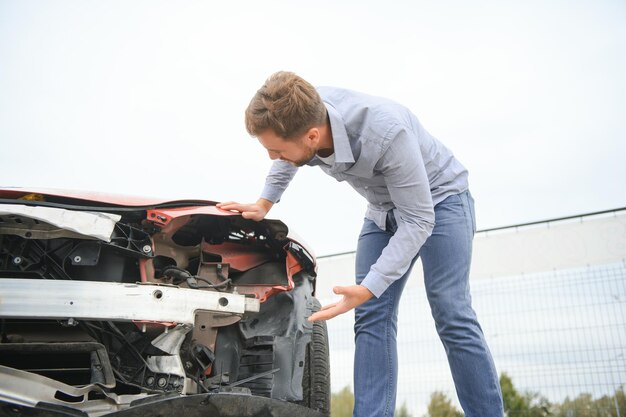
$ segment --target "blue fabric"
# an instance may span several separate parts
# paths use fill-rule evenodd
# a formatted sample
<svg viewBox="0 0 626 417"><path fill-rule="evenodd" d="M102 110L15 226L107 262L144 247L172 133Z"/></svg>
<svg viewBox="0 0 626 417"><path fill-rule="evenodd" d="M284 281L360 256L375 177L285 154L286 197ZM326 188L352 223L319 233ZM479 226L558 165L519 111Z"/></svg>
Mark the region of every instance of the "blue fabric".
<svg viewBox="0 0 626 417"><path fill-rule="evenodd" d="M476 230L472 196L467 192L449 196L435 207L435 228L419 251L423 266L425 286L436 328L446 352L460 402L467 417L503 417L503 408L497 373L475 313L471 306L469 279L473 235ZM370 300L355 309L355 339L356 347L354 367L355 417L393 417L395 406L398 368L396 344L398 307L401 295L410 271L410 267L401 278L393 282L381 296ZM356 261L356 281L359 285L368 275L371 267L378 259L398 229L398 223L394 212L390 211L387 216L385 230L381 229L371 219L365 219L358 243ZM418 259L416 255L410 266Z"/></svg>
<svg viewBox="0 0 626 417"><path fill-rule="evenodd" d="M307 165L318 166L327 174L339 181L346 181L369 202L365 216L384 229L387 211L394 209L398 229L361 283L379 298L387 288L406 273L412 260L432 231L434 224L434 206L451 195L460 193L468 189L467 171L445 146L425 130L416 117L408 108L389 100L343 89L321 86L318 91L327 108L334 146L335 162L329 166L315 156ZM270 171L261 197L277 203L298 169L283 161L275 161Z"/></svg>

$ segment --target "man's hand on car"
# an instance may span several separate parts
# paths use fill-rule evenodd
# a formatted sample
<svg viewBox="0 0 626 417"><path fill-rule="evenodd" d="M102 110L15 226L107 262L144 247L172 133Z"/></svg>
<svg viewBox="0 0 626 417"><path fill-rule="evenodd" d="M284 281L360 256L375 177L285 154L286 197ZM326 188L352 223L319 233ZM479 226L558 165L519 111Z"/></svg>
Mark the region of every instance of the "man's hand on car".
<svg viewBox="0 0 626 417"><path fill-rule="evenodd" d="M240 212L243 218L258 221L263 220L273 205L271 201L261 198L256 203L248 204L242 204L230 201L216 204L216 207L223 210Z"/></svg>
<svg viewBox="0 0 626 417"><path fill-rule="evenodd" d="M343 298L338 302L324 306L320 310L309 317L308 321L328 320L338 315L349 311L365 302L374 296L370 290L364 286L360 285L352 285L348 286L337 286L333 288L333 292L339 295L343 295Z"/></svg>

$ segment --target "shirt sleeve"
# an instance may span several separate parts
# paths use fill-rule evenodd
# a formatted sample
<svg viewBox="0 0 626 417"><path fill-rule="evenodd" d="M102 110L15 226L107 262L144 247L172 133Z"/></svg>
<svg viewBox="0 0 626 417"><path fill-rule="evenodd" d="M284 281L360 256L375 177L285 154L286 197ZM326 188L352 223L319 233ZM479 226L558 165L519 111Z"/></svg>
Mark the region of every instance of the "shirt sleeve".
<svg viewBox="0 0 626 417"><path fill-rule="evenodd" d="M275 203L279 202L283 193L297 172L298 168L284 161L276 160L272 165L266 179L265 185L260 197Z"/></svg>
<svg viewBox="0 0 626 417"><path fill-rule="evenodd" d="M361 284L370 290L378 298L395 281L403 276L409 268L413 260L426 240L431 234L434 227L435 219L434 210L429 182L418 139L414 133L403 128L392 140L390 145L376 165L375 169L382 173L392 201L396 209L394 212L398 228L382 252L377 262L373 265Z"/></svg>

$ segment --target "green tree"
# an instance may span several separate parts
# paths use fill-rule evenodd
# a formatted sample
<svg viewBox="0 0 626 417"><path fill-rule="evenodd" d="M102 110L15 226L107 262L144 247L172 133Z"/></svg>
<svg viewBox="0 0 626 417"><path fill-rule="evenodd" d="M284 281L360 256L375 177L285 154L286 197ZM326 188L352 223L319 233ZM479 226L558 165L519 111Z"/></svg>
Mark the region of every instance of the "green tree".
<svg viewBox="0 0 626 417"><path fill-rule="evenodd" d="M620 411L620 415L623 417L626 417L626 393L623 386L620 386L615 392L614 404L617 403L617 407L618 407Z"/></svg>
<svg viewBox="0 0 626 417"><path fill-rule="evenodd" d="M547 399L539 394L530 392L520 393L514 386L511 378L506 373L502 373L500 379L500 385L502 393L505 415L508 417L538 417L551 416L551 405Z"/></svg>
<svg viewBox="0 0 626 417"><path fill-rule="evenodd" d="M610 414L598 414L597 406L599 405L593 399L592 395L588 393L582 393L575 398L570 400L568 396L560 406L558 416L569 417L607 417L612 415Z"/></svg>
<svg viewBox="0 0 626 417"><path fill-rule="evenodd" d="M406 408L406 403L403 403L401 407L400 408L395 410L394 417L412 417L412 416L408 411L407 406Z"/></svg>
<svg viewBox="0 0 626 417"><path fill-rule="evenodd" d="M527 409L524 396L520 394L514 386L511 378L506 373L502 373L499 380L502 393L505 413L507 417L526 416Z"/></svg>
<svg viewBox="0 0 626 417"><path fill-rule="evenodd" d="M462 417L465 415L456 409L452 402L446 395L446 394L440 391L436 391L431 394L431 398L428 407L428 413L423 417Z"/></svg>
<svg viewBox="0 0 626 417"><path fill-rule="evenodd" d="M351 417L353 412L354 404L354 396L350 388L351 387L346 386L340 391L336 393L332 393L331 398L331 417Z"/></svg>
<svg viewBox="0 0 626 417"><path fill-rule="evenodd" d="M619 387L615 392L613 396L605 396L594 400L591 394L587 393L583 393L579 395L574 399L566 398L563 403L555 407L555 416L560 417L613 417L617 415L617 410L619 410L619 415L626 416L626 394L623 387Z"/></svg>

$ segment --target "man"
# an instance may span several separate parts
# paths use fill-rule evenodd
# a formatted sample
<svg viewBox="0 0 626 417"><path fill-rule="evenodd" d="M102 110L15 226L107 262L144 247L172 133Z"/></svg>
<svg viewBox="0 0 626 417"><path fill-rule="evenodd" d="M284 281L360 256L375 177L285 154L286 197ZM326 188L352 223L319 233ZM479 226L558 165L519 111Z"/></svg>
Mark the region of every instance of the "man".
<svg viewBox="0 0 626 417"><path fill-rule="evenodd" d="M396 336L398 303L411 269L419 254L423 264L426 290L436 328L445 348L460 402L467 417L503 417L502 401L496 370L472 306L468 285L472 240L475 229L473 202L468 190L467 171L442 144L429 134L409 110L391 101L343 89L325 87L316 89L294 73L279 72L272 75L251 100L245 114L246 128L265 148L274 162L259 200L255 204L223 203L217 206L222 209L240 211L245 218L261 220L278 200L301 165L319 166L324 172L340 181L346 181L370 203L357 245L355 285L334 288L335 293L343 296L339 302L325 306L309 320L326 320L355 308L355 361L354 365L355 417L393 417L395 407L397 374Z"/></svg>

